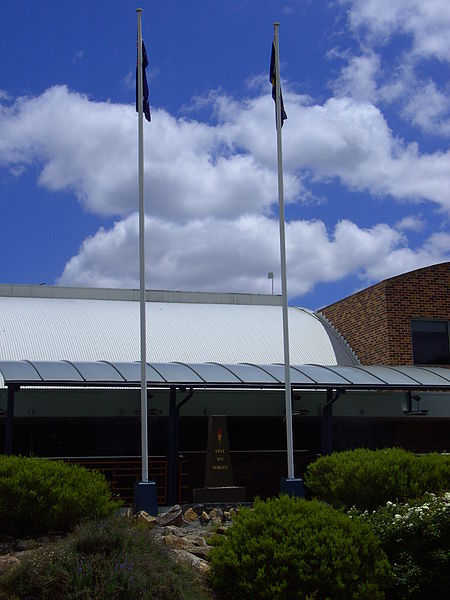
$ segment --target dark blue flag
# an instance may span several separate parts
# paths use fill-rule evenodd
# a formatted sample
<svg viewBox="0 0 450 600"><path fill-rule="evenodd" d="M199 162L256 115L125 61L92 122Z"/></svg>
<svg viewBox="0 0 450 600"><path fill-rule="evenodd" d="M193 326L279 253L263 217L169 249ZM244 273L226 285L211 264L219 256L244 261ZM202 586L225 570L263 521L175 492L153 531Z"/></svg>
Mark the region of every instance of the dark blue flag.
<svg viewBox="0 0 450 600"><path fill-rule="evenodd" d="M269 80L272 86L272 95L276 107L276 80L275 57L275 46L272 42L272 48L270 66ZM281 85L280 88L280 94L281 116L281 126L283 126L284 120L288 119L285 111L284 106L283 99L281 91Z"/></svg>
<svg viewBox="0 0 450 600"><path fill-rule="evenodd" d="M147 121L151 122L151 118L149 102L149 92L147 80L146 75L146 69L148 65L148 60L144 42L142 42L142 64L143 86L143 112ZM136 65L136 111L139 112L138 95L138 65Z"/></svg>

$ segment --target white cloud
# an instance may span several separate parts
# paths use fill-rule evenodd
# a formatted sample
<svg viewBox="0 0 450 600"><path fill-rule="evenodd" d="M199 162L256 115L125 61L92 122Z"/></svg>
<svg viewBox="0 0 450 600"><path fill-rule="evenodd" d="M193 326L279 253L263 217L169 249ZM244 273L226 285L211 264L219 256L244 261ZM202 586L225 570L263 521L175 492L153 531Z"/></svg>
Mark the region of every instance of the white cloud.
<svg viewBox="0 0 450 600"><path fill-rule="evenodd" d="M448 34L450 27L450 3L446 0L341 0L343 4L350 4L349 19L351 27L356 30L366 32L369 39L373 44L385 44L394 34L401 33L412 37L412 52L418 58L434 57L443 61L450 61L450 38Z"/></svg>
<svg viewBox="0 0 450 600"><path fill-rule="evenodd" d="M348 13L348 24L359 44L359 53L335 50L329 54L331 58L341 58L347 61L332 87L336 94L349 96L355 99L390 104L391 109L399 109L400 116L426 133L447 137L450 135L450 94L434 77L439 77L436 61L447 64L450 60L450 3L446 0L340 0L342 4L350 6Z"/></svg>
<svg viewBox="0 0 450 600"><path fill-rule="evenodd" d="M347 65L343 67L339 76L332 84L333 91L338 97L348 96L353 98L358 101L375 101L377 97L377 86L376 79L380 69L380 57L372 51L368 51L367 53L359 56L349 55ZM345 54L341 56L345 59ZM332 56L336 56L335 52Z"/></svg>
<svg viewBox="0 0 450 600"><path fill-rule="evenodd" d="M218 93L211 97L218 121L215 125L171 117L166 111L154 109L152 124L145 129L147 239L149 248L148 285L153 288L253 291L268 291L267 271L279 272L278 226L272 212L276 198L276 157L273 103L268 93L239 102ZM120 219L111 230L101 230L84 242L78 254L68 261L59 284L136 287L138 283L136 206L137 192L136 121L134 107L97 102L57 85L36 98L22 98L8 106L0 105L0 163L18 175L32 163L40 167L39 183L49 189L74 191L85 209L101 214L117 214ZM350 189L367 190L374 195L389 195L401 201L429 201L450 211L450 152L421 153L416 143L407 145L393 136L382 113L371 103L348 98L332 98L320 105L285 88L285 102L289 104L289 119L283 131L286 200L291 203L311 195L305 183L311 179L326 182L336 177ZM293 221L287 225L289 288L291 297L309 291L319 281L335 281L355 273L365 282L449 258L447 236L431 236L421 248L411 249L399 230L382 223L367 229L345 220L338 223L331 234L321 221Z"/></svg>
<svg viewBox="0 0 450 600"><path fill-rule="evenodd" d="M448 136L450 135L450 98L439 90L434 81L430 81L417 88L407 101L404 110L404 114L408 118L416 125L426 132Z"/></svg>
<svg viewBox="0 0 450 600"><path fill-rule="evenodd" d="M269 292L267 273L272 270L275 274L275 291L280 293L278 221L262 216L243 216L232 222L209 218L180 225L155 219L146 219L147 256L147 285L153 289L188 289L216 291ZM365 230L348 221L340 221L331 235L321 221L294 221L287 225L288 290L291 297L307 293L319 282L331 282L356 273L362 281L369 282L450 258L450 235L433 236L418 250L408 248L405 238L396 230L384 223ZM138 224L136 214L116 223L110 231L102 230L84 242L78 254L69 261L58 283L64 285L138 287Z"/></svg>
<svg viewBox="0 0 450 600"><path fill-rule="evenodd" d="M206 214L218 218L232 219L241 214L269 214L276 197L276 155L272 104L267 94L239 103L223 96L216 96L215 101L219 124L211 125L174 118L164 111L154 109L154 120L145 133L146 189L147 211L156 216L181 222L189 218L201 218ZM41 166L39 183L51 190L73 190L87 210L106 215L128 215L135 209L137 196L136 123L132 106L95 102L64 87L52 87L39 97L19 99L12 107L2 107L0 114L0 162L16 171L34 162ZM289 126L284 127L284 165L286 202L310 195L304 188L305 171L316 180L338 177L348 187L410 201L429 200L450 211L450 151L423 155L416 144L407 145L393 136L382 114L373 104L360 102L347 98L331 98L322 105L311 104L309 98L286 92L286 100L289 104Z"/></svg>
<svg viewBox="0 0 450 600"><path fill-rule="evenodd" d="M322 105L312 104L307 97L287 92L284 103L289 105L289 125L284 128L283 148L285 173L297 176L306 170L315 180L337 177L351 189L366 190L375 195L391 195L398 200L409 201L431 200L446 210L450 211L450 152L438 152L431 154L421 154L416 143L406 144L400 139L394 137L381 111L370 102L359 102L347 97L330 99ZM231 148L245 148L259 163L272 167L274 161L273 130L262 128L260 123L268 121L271 108L265 96L250 100L240 107L237 103L221 97L216 100L218 115L222 122L223 134Z"/></svg>
<svg viewBox="0 0 450 600"><path fill-rule="evenodd" d="M424 220L420 216L414 215L409 215L404 217L399 221L395 225L396 229L403 231L408 231L419 232L423 230L426 224Z"/></svg>
<svg viewBox="0 0 450 600"><path fill-rule="evenodd" d="M126 215L133 211L137 201L137 178L136 121L134 107L90 101L87 97L69 91L66 87L55 86L36 98L21 98L10 108L3 107L0 114L0 163L16 167L36 162L42 167L38 183L52 190L73 190L87 210L106 215ZM258 212L270 209L276 194L276 179L273 175L274 165L263 165L247 152L232 152L227 149L227 136L222 127L216 127L192 121L174 118L164 111L155 109L153 122L145 131L146 193L149 210L154 214L181 220L207 214L224 217L246 212ZM297 194L301 186L297 177L286 174L286 195L288 200Z"/></svg>

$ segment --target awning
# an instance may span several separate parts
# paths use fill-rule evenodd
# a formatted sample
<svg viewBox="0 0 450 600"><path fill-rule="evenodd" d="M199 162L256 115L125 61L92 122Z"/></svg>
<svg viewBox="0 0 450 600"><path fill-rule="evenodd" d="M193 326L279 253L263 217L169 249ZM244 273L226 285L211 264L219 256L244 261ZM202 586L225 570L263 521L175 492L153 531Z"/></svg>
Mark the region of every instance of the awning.
<svg viewBox="0 0 450 600"><path fill-rule="evenodd" d="M450 370L439 367L397 366L329 366L306 364L308 365L291 365L291 382L293 389L314 389L335 388L372 390L381 389L413 389L450 390ZM0 361L0 387L12 386L107 387L138 387L140 383L140 362L119 362L33 361L24 360L20 361ZM285 385L283 364L260 365L247 363L233 364L168 362L168 363L147 363L147 387L187 386L197 388L281 388Z"/></svg>

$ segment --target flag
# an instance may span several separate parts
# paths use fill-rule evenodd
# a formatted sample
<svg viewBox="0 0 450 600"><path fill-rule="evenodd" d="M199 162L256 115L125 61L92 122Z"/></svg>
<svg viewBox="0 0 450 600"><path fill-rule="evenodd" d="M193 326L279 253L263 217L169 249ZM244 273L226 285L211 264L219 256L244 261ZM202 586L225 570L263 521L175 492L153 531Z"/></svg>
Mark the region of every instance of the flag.
<svg viewBox="0 0 450 600"><path fill-rule="evenodd" d="M147 80L146 75L146 69L148 65L148 60L144 42L142 42L142 54L143 88L143 112L147 121L151 122L151 118L149 102L149 92ZM138 112L139 108L138 97L138 64L136 67L136 111Z"/></svg>
<svg viewBox="0 0 450 600"><path fill-rule="evenodd" d="M272 48L270 66L269 80L272 86L272 97L276 106L276 78L275 55L275 45L273 41ZM285 111L284 106L283 99L281 91L281 85L280 88L280 93L281 115L281 126L283 126L284 120L288 119Z"/></svg>

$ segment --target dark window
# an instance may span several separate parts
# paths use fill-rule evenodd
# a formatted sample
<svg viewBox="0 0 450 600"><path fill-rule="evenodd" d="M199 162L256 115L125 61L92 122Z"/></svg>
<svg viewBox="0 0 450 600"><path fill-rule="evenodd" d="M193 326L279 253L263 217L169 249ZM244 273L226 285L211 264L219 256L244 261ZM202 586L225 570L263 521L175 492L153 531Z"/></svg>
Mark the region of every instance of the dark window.
<svg viewBox="0 0 450 600"><path fill-rule="evenodd" d="M413 320L411 324L412 333L413 359L414 364L427 365L450 365L449 322L442 320Z"/></svg>

